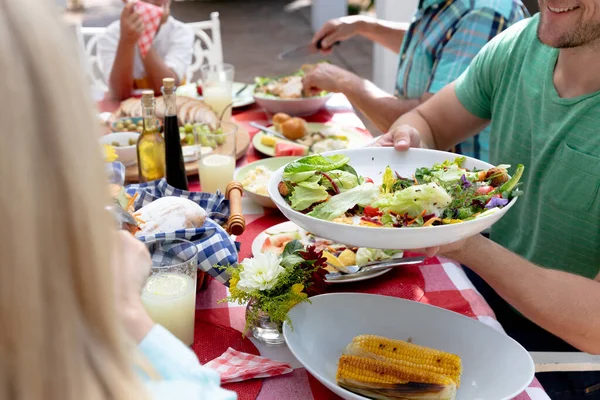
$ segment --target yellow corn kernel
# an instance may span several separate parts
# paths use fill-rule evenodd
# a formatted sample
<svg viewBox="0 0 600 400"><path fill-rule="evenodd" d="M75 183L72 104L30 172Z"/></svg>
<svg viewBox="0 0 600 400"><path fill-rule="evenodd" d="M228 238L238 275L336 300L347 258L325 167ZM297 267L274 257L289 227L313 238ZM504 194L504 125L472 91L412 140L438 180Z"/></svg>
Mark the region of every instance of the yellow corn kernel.
<svg viewBox="0 0 600 400"><path fill-rule="evenodd" d="M462 373L462 364L461 359L457 355L425 347L399 340L395 340L373 335L361 335L354 338L352 342L346 348L345 353L359 356L372 358L381 361L385 361L411 368L417 368L421 370L443 375L448 377L454 381L457 387L460 385L460 377Z"/></svg>
<svg viewBox="0 0 600 400"><path fill-rule="evenodd" d="M273 137L274 136L263 135L260 140L261 144L262 144L269 147L274 147L277 141L277 138Z"/></svg>
<svg viewBox="0 0 600 400"><path fill-rule="evenodd" d="M420 386L422 390L430 390L435 387L439 390L446 388L455 389L456 386L451 378L421 369L374 359L344 354L339 360L336 378L339 385L349 388L379 389L393 385L422 384ZM428 389L427 384L432 385Z"/></svg>

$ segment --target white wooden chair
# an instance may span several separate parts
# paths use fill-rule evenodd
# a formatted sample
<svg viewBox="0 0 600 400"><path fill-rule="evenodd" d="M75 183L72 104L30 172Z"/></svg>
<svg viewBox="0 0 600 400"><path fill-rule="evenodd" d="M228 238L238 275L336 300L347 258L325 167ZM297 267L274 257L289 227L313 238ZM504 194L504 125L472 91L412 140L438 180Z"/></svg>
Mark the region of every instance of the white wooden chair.
<svg viewBox="0 0 600 400"><path fill-rule="evenodd" d="M97 45L99 37L106 31L106 27L81 27L78 39L85 51L85 55L87 60L87 75L93 89L99 91L108 92L109 89L105 83L102 73L99 66L99 59L97 53Z"/></svg>
<svg viewBox="0 0 600 400"><path fill-rule="evenodd" d="M222 43L221 38L219 14L217 11L210 14L210 20L190 23L186 24L193 29L195 37L192 64L188 68L185 75L185 81L188 83L194 82L194 78L200 69L202 65L207 63L214 64L223 63ZM104 78L99 67L99 60L97 54L97 45L99 37L106 31L106 28L88 27L78 27L78 38L80 45L85 51L85 56L87 60L87 75L94 90L107 92L108 88L104 81Z"/></svg>
<svg viewBox="0 0 600 400"><path fill-rule="evenodd" d="M210 15L210 20L198 22L188 23L187 25L191 27L194 31L195 36L194 47L194 52L192 64L188 69L186 73L186 83L191 83L198 79L197 74L203 64L217 64L223 62L223 57L219 13L213 11Z"/></svg>

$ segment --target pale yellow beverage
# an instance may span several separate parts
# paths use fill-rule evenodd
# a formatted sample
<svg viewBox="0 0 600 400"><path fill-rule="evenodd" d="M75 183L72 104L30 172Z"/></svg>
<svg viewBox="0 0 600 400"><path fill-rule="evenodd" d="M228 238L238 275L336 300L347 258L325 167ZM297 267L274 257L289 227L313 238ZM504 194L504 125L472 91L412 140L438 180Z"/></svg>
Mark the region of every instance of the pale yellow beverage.
<svg viewBox="0 0 600 400"><path fill-rule="evenodd" d="M203 192L214 193L219 189L223 195L224 194L227 186L233 179L235 167L235 160L233 156L220 154L209 154L200 158L199 163L199 174L201 187Z"/></svg>
<svg viewBox="0 0 600 400"><path fill-rule="evenodd" d="M194 340L195 303L196 287L196 280L186 274L166 272L152 275L149 277L143 290L141 298L145 308L154 322L163 326L188 346L192 345Z"/></svg>
<svg viewBox="0 0 600 400"><path fill-rule="evenodd" d="M223 121L228 122L231 120L232 112L232 108L228 106L232 103L232 90L229 84L224 84L223 85L217 84L213 85L209 85L203 89L203 99L206 104L208 104L215 112L218 118L223 114L222 122ZM225 113L223 113L225 109Z"/></svg>

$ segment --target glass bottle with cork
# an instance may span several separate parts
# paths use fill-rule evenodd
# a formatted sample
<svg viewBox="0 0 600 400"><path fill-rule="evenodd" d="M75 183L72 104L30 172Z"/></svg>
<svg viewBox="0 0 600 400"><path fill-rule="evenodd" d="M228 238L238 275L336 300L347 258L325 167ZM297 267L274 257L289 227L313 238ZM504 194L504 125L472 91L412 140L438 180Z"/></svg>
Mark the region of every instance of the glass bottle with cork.
<svg viewBox="0 0 600 400"><path fill-rule="evenodd" d="M162 90L165 106L164 129L164 134L166 153L166 180L168 184L178 189L184 190L188 190L188 184L186 171L182 152L177 113L175 87L173 78L164 78Z"/></svg>
<svg viewBox="0 0 600 400"><path fill-rule="evenodd" d="M142 100L143 129L138 139L137 144L138 174L139 173L139 182L147 182L163 178L165 175L165 142L159 131L156 123L155 100L153 90L144 90L142 93Z"/></svg>

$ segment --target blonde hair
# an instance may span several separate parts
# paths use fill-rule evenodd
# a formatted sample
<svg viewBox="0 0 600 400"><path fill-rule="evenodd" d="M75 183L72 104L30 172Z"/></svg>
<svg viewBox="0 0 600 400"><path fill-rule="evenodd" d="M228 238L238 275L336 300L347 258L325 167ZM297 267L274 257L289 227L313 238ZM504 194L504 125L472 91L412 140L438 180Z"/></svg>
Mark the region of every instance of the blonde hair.
<svg viewBox="0 0 600 400"><path fill-rule="evenodd" d="M97 121L76 49L74 37L69 35L58 13L54 0L0 0L0 257L0 400L58 400L141 399L145 393L133 369L134 344L125 341L115 309L110 261L111 247L111 221L105 213L104 206L109 203L107 184L98 143Z"/></svg>

